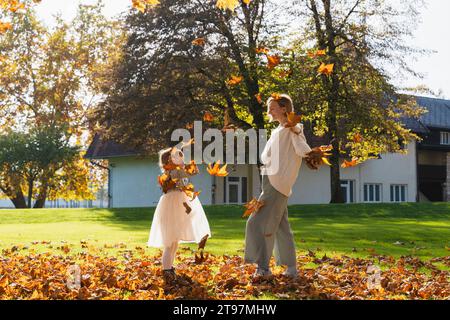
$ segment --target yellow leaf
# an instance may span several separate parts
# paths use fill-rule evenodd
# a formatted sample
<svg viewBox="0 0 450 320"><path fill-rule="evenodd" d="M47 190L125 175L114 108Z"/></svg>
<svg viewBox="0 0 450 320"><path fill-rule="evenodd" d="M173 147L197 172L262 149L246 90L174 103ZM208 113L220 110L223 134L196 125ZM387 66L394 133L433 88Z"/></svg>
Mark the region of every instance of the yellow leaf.
<svg viewBox="0 0 450 320"><path fill-rule="evenodd" d="M0 22L0 34L2 34L11 29L12 29L12 27L11 23L6 23Z"/></svg>
<svg viewBox="0 0 450 320"><path fill-rule="evenodd" d="M213 165L212 167L210 163L207 168L207 172L211 175L221 177L227 176L228 174L227 170L226 172L227 165L228 164L226 164L220 168L220 160Z"/></svg>
<svg viewBox="0 0 450 320"><path fill-rule="evenodd" d="M327 75L328 76L332 74L334 68L334 64L326 64L322 63L319 68L318 71L319 74Z"/></svg>
<svg viewBox="0 0 450 320"><path fill-rule="evenodd" d="M326 157L322 157L323 164L324 163L328 165L331 166L331 165Z"/></svg>
<svg viewBox="0 0 450 320"><path fill-rule="evenodd" d="M144 13L147 7L153 7L159 4L159 1L157 0L132 0L132 6L136 9Z"/></svg>
<svg viewBox="0 0 450 320"><path fill-rule="evenodd" d="M234 11L237 6L238 6L239 2L239 0L218 0L216 3L216 7L222 10L227 10Z"/></svg>

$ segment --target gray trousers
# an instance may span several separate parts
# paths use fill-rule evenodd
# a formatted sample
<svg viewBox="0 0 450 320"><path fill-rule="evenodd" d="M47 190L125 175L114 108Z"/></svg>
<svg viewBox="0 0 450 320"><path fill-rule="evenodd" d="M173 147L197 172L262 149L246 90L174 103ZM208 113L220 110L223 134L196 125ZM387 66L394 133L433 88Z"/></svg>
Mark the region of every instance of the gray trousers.
<svg viewBox="0 0 450 320"><path fill-rule="evenodd" d="M296 255L294 239L288 220L288 211L287 207L288 197L276 190L270 183L267 175L262 175L262 192L258 199L264 201L265 205L260 208L258 212L252 214L247 221L246 227L245 246L245 255L244 259L246 263L256 263L260 269L268 269L273 250L275 249L275 257L277 265L286 265L289 267L296 265Z"/></svg>

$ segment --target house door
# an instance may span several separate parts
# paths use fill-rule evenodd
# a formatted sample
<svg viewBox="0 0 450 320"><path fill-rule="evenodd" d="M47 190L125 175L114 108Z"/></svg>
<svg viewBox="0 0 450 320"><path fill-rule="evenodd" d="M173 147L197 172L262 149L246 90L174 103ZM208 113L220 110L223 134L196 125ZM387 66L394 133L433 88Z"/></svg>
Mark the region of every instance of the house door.
<svg viewBox="0 0 450 320"><path fill-rule="evenodd" d="M354 194L355 190L354 185L354 181L352 180L341 180L341 191L345 201L345 203L353 203L354 201Z"/></svg>
<svg viewBox="0 0 450 320"><path fill-rule="evenodd" d="M247 177L225 177L225 203L232 204L241 204L247 202Z"/></svg>

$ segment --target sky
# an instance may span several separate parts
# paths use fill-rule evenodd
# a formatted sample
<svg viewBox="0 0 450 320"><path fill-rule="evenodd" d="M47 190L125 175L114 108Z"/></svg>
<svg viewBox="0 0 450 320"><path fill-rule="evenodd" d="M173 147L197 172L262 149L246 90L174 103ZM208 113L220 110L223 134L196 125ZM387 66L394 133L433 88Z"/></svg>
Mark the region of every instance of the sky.
<svg viewBox="0 0 450 320"><path fill-rule="evenodd" d="M424 74L424 79L406 79L401 81L397 79L393 79L395 85L402 86L410 86L425 85L435 92L442 91L441 96L443 98L450 99L450 42L448 36L450 29L450 20L447 15L450 11L450 1L446 0L425 0L427 4L426 8L421 10L421 21L410 43L417 47L434 51L430 55L421 57L416 61L408 58L408 60L415 71ZM60 12L65 20L70 21L75 15L78 4L94 4L97 0L42 0L42 2L36 7L39 17L50 26L54 20L52 16ZM110 17L128 9L131 5L131 0L104 0L105 7L104 14Z"/></svg>

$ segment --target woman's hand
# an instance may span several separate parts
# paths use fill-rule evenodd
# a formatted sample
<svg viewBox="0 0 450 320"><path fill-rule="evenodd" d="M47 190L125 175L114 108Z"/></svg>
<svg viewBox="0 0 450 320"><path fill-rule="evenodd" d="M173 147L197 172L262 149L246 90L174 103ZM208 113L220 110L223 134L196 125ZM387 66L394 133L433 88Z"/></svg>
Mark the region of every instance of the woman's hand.
<svg viewBox="0 0 450 320"><path fill-rule="evenodd" d="M319 147L315 147L309 152L305 158L305 161L309 168L313 170L317 170L323 162L322 158L324 154L320 149Z"/></svg>

